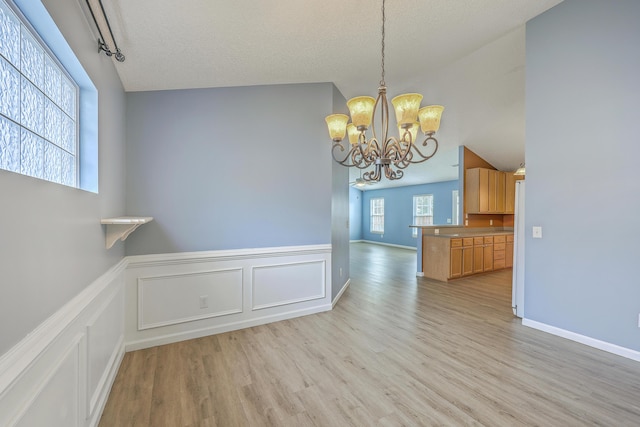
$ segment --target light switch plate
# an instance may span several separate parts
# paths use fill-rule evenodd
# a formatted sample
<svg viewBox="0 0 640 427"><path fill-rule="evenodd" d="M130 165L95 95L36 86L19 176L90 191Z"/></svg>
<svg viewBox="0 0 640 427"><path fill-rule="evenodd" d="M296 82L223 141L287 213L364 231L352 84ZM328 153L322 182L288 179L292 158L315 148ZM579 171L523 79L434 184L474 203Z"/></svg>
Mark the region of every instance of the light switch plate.
<svg viewBox="0 0 640 427"><path fill-rule="evenodd" d="M533 238L542 238L542 227L540 226L533 226Z"/></svg>

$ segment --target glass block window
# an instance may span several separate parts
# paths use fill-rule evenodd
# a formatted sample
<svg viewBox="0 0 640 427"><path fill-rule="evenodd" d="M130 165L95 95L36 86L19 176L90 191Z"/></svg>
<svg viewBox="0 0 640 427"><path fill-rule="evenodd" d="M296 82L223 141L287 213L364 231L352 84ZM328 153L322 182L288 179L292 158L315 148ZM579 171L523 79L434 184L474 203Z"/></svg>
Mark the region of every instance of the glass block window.
<svg viewBox="0 0 640 427"><path fill-rule="evenodd" d="M426 226L433 225L433 195L430 194L426 195L417 195L413 196L413 225L422 226ZM417 237L418 233L418 229L412 227L412 236Z"/></svg>
<svg viewBox="0 0 640 427"><path fill-rule="evenodd" d="M384 234L384 198L372 198L370 201L370 232L375 233Z"/></svg>
<svg viewBox="0 0 640 427"><path fill-rule="evenodd" d="M31 27L5 0L0 0L0 168L10 171L70 186L77 186L77 167L78 125L77 108L79 88Z"/></svg>

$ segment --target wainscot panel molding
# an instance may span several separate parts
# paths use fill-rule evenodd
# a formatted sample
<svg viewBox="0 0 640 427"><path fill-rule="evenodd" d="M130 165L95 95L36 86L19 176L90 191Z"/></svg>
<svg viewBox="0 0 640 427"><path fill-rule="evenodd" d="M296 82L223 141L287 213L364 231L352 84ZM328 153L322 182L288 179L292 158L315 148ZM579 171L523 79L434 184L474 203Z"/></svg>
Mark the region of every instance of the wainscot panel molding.
<svg viewBox="0 0 640 427"><path fill-rule="evenodd" d="M158 276L138 278L138 329L141 330L242 312L242 300L243 272L241 268L236 268L179 274L173 274Z"/></svg>
<svg viewBox="0 0 640 427"><path fill-rule="evenodd" d="M91 284L0 358L0 426L93 426L97 425L124 353L124 272L128 261L123 259Z"/></svg>
<svg viewBox="0 0 640 427"><path fill-rule="evenodd" d="M604 351L636 361L640 362L640 352L586 336L550 325L536 321L524 318L522 321L522 325L536 329L567 339Z"/></svg>
<svg viewBox="0 0 640 427"><path fill-rule="evenodd" d="M125 274L125 349L130 351L244 328L300 316L331 310L331 245L312 245L306 246L264 248L130 256Z"/></svg>

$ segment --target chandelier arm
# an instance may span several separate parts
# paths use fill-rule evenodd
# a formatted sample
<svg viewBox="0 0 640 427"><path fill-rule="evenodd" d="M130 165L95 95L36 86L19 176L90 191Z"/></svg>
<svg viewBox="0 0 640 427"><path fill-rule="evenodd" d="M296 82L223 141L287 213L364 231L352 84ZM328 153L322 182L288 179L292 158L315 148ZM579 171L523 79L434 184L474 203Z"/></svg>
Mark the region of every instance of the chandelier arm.
<svg viewBox="0 0 640 427"><path fill-rule="evenodd" d="M411 160L408 162L414 164L423 162L433 157L436 153L438 149L438 143L437 139L430 135L423 141L422 146L427 146L429 141L434 141L434 146L433 151L430 155L426 155L421 152L416 144L412 144L412 147L415 151L421 158L418 160Z"/></svg>
<svg viewBox="0 0 640 427"><path fill-rule="evenodd" d="M334 160L338 163L343 166L350 167L359 166L357 165L363 161L361 160L357 160L356 155L358 154L356 149L359 147L353 146L342 160L336 157L336 148L340 148L339 152L344 152L345 150L344 146L339 142L333 143L332 152L332 156Z"/></svg>

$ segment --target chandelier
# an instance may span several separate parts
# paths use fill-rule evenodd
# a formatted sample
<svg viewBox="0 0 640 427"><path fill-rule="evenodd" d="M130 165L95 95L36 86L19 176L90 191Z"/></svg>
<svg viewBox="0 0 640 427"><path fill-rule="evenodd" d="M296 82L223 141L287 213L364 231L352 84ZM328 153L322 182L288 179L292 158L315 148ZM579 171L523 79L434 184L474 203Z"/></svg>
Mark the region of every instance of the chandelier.
<svg viewBox="0 0 640 427"><path fill-rule="evenodd" d="M403 177L405 168L411 164L424 162L436 154L439 142L433 137L439 128L443 106L433 105L420 108L423 96L416 93L403 94L395 97L391 101L395 111L399 137L389 136L389 108L386 94L385 71L385 1L382 0L382 9L381 77L377 98L361 96L350 99L347 104L350 113L351 123L349 123L349 116L342 114L333 114L325 117L331 139L333 140L332 155L335 161L344 166L365 169L373 165L373 170L364 173L361 178L369 182L379 182L383 174L388 180L396 180ZM381 123L381 138L378 138L373 120L379 110ZM421 144L423 152L416 143L419 127L426 137ZM346 149L341 142L344 138L347 133L350 146L349 150L343 158L343 153ZM372 136L367 140L366 132L370 127Z"/></svg>

